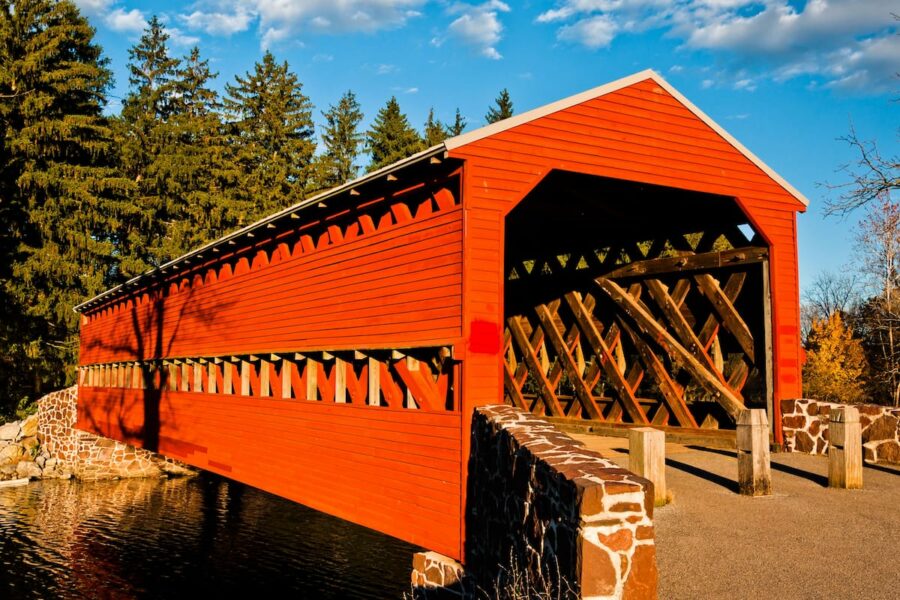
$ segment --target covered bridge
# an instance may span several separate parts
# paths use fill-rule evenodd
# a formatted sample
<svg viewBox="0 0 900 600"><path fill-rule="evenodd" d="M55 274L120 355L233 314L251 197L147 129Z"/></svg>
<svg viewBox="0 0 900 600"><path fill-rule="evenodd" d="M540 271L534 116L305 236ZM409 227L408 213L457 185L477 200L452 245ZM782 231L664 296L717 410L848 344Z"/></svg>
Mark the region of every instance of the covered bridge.
<svg viewBox="0 0 900 600"><path fill-rule="evenodd" d="M82 313L78 427L156 451L459 559L463 553L467 461L472 407L504 401L552 417L627 424L644 423L695 430L731 428L741 407L767 407L779 441L779 400L801 394L796 215L806 204L804 197L651 70L645 71L460 136L277 213L91 299L77 308Z"/></svg>

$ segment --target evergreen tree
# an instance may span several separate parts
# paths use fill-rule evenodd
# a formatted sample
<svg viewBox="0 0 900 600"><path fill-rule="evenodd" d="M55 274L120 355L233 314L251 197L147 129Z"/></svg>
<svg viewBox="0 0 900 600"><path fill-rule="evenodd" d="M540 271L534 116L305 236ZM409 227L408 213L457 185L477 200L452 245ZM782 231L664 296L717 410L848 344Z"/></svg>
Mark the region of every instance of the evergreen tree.
<svg viewBox="0 0 900 600"><path fill-rule="evenodd" d="M261 62L256 64L253 71L236 77L234 85L226 85L227 96L224 102L232 127L232 138L240 177L238 186L244 198L252 207L251 219L268 214L302 200L315 186L313 159L315 148L311 101L302 93L302 85L295 74L289 71L287 62L278 64L271 52L266 52Z"/></svg>
<svg viewBox="0 0 900 600"><path fill-rule="evenodd" d="M347 91L341 98L337 105L330 106L328 111L322 113L326 121L322 137L325 148L321 161L320 188L329 188L337 186L354 179L357 175L358 167L354 164L360 153L360 148L364 140L364 134L357 129L364 115L353 91Z"/></svg>
<svg viewBox="0 0 900 600"><path fill-rule="evenodd" d="M149 22L138 43L129 50L129 75L130 90L124 101L118 128L122 151L121 169L127 177L134 181L138 189L133 208L119 234L118 246L122 255L122 270L125 275L137 274L146 269L147 265L156 266L172 258L171 244L167 242L168 228L179 216L183 201L171 193L169 176L172 164L170 135L172 127L169 121L178 107L175 79L181 62L170 55L167 43L169 35L155 15Z"/></svg>
<svg viewBox="0 0 900 600"><path fill-rule="evenodd" d="M491 106L485 116L485 120L489 124L511 117L514 113L513 105L508 90L504 88L495 100L495 106Z"/></svg>
<svg viewBox="0 0 900 600"><path fill-rule="evenodd" d="M164 170L168 183L166 187L173 210L162 248L162 255L176 257L221 236L244 222L251 207L236 196L238 178L231 151L224 133L221 117L222 104L218 95L210 86L216 75L209 70L208 61L200 59L199 49L195 47L182 61L173 81L172 113L167 127L168 133L163 153L167 160L160 168Z"/></svg>
<svg viewBox="0 0 900 600"><path fill-rule="evenodd" d="M10 414L9 405L72 382L77 351L78 318L71 307L112 284L117 272L112 233L119 227L131 185L112 169L116 149L111 128L101 113L111 76L99 46L93 42L94 31L72 2L48 0L0 0L0 121L4 133L0 158L0 294L4 310L0 334L0 413Z"/></svg>
<svg viewBox="0 0 900 600"><path fill-rule="evenodd" d="M371 161L368 168L370 172L391 164L416 153L423 149L423 142L416 130L410 125L406 116L401 111L396 97L391 97L385 106L379 110L371 129L367 134L367 147L371 155Z"/></svg>
<svg viewBox="0 0 900 600"><path fill-rule="evenodd" d="M434 111L431 107L428 117L424 126L424 143L426 148L429 148L441 143L447 138L447 131L443 124L438 120L434 118Z"/></svg>
<svg viewBox="0 0 900 600"><path fill-rule="evenodd" d="M455 114L454 122L447 127L447 132L448 136L453 137L460 135L463 133L467 125L466 119L462 116L459 109L457 107Z"/></svg>

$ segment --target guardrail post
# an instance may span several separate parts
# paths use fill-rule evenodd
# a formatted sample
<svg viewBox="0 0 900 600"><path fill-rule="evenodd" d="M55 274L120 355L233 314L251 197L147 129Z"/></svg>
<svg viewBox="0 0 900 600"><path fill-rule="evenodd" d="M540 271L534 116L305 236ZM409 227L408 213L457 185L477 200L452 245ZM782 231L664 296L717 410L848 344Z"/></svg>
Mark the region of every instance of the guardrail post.
<svg viewBox="0 0 900 600"><path fill-rule="evenodd" d="M770 463L769 430L765 409L745 409L739 414L737 422L737 444L739 492L743 495L756 496L771 495L771 470Z"/></svg>
<svg viewBox="0 0 900 600"><path fill-rule="evenodd" d="M828 479L828 487L850 489L859 489L863 487L861 427L859 420L859 410L854 407L845 407L831 410L829 428L829 447L828 456L829 460Z"/></svg>
<svg viewBox="0 0 900 600"><path fill-rule="evenodd" d="M665 455L665 435L663 431L648 427L629 429L629 469L634 473L651 481L654 486L654 504L662 507L666 502Z"/></svg>

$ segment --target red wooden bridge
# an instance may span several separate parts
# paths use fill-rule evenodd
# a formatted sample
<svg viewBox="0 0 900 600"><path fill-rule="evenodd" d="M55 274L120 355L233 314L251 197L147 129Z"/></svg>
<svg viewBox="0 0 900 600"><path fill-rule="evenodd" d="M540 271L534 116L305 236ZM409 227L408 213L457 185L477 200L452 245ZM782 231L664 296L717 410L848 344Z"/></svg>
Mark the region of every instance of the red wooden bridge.
<svg viewBox="0 0 900 600"><path fill-rule="evenodd" d="M457 558L462 558L469 428L473 406L505 401L551 417L623 424L646 423L695 431L730 427L742 407L767 407L779 441L778 399L800 396L800 364L796 216L807 205L804 197L652 71L645 71L464 135L284 210L82 303L78 427L147 448Z"/></svg>

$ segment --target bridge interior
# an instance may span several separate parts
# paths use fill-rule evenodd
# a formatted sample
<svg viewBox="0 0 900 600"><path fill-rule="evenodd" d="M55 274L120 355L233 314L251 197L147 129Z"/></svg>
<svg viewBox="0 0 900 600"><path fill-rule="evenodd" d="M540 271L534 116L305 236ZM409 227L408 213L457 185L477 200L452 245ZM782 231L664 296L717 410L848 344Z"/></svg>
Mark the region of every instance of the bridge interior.
<svg viewBox="0 0 900 600"><path fill-rule="evenodd" d="M771 403L771 348L766 275L768 248L733 198L554 170L506 217L504 366L506 401L546 416L691 428L731 427L741 407L765 407Z"/></svg>

